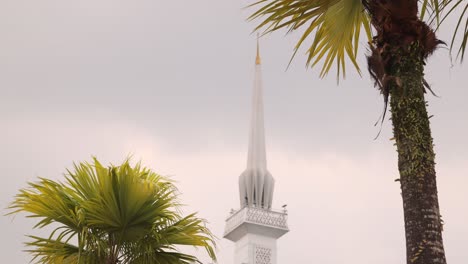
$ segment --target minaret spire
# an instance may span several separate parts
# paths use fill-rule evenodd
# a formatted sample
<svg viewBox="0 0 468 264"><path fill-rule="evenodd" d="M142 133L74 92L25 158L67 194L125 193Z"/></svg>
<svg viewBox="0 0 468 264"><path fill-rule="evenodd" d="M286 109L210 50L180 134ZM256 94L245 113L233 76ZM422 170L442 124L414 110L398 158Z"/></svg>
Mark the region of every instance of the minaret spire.
<svg viewBox="0 0 468 264"><path fill-rule="evenodd" d="M247 169L262 169L266 170L267 167L266 160L265 135L264 128L263 97L263 92L261 70L261 63L259 51L259 36L257 36L257 51L255 63L255 75L253 91L251 125L249 139L249 144L247 164Z"/></svg>
<svg viewBox="0 0 468 264"><path fill-rule="evenodd" d="M257 34L257 48L255 62L255 75L252 94L252 112L249 136L247 167L239 178L240 210L231 210L231 214L226 221L226 225L224 237L235 242L234 264L277 264L277 240L289 231L287 220L287 210L278 211L272 210L272 204L275 181L267 169L265 140L263 104L263 90L261 76L261 65L259 41L259 37Z"/></svg>
<svg viewBox="0 0 468 264"><path fill-rule="evenodd" d="M257 35L257 48L256 61L256 65L260 65L261 63L260 54L259 43L259 39L260 37L258 32Z"/></svg>
<svg viewBox="0 0 468 264"><path fill-rule="evenodd" d="M263 100L263 91L261 73L261 67L259 41L259 36L257 36L257 50L255 62L255 74L253 90L251 123L250 126L247 165L246 169L241 175L239 179L240 202L241 207L248 206L254 206L268 209L272 207L274 184L274 180L267 168L264 123Z"/></svg>

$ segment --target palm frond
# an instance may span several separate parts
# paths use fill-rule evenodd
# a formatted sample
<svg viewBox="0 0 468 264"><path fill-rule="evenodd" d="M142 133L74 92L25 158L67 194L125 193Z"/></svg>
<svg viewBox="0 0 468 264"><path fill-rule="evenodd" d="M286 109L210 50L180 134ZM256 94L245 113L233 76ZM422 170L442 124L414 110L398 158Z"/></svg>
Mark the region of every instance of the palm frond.
<svg viewBox="0 0 468 264"><path fill-rule="evenodd" d="M59 239L43 238L35 236L28 236L34 241L27 242L26 245L34 249L26 250L33 255L33 261L36 260L40 263L59 263L82 264L93 264L104 263L104 254L100 254L96 251L90 250L80 250L78 247L67 242L64 242Z"/></svg>
<svg viewBox="0 0 468 264"><path fill-rule="evenodd" d="M198 262L198 258L180 253L177 250L176 246L181 245L185 246L204 247L211 259L216 260L216 255L214 249L216 246L214 242L214 238L210 231L206 228L204 220L197 218L195 214L191 214L174 222L169 221L155 225L151 233L144 238L129 245L124 251L124 255L127 260L132 263L146 263L140 261L147 260L152 260L148 263L171 263L171 259L177 255L190 263Z"/></svg>
<svg viewBox="0 0 468 264"><path fill-rule="evenodd" d="M26 243L32 256L41 263L104 263L111 259L127 259L129 263L179 263L186 264L198 261L197 257L180 253L174 245L189 245L205 248L212 259L216 260L214 238L205 225L205 221L192 214L183 218L178 208L180 204L177 200L177 189L171 181L138 164L131 166L129 159L119 166L103 167L97 159L92 163L85 162L74 165L74 170L69 170L65 183L55 182L41 177L38 183L29 183L29 188L21 190L9 208L11 213L24 212L30 213L29 217L41 218L35 227L41 228L53 223L61 223L60 227L56 228L48 238L32 237L33 241ZM68 242L73 238L77 245Z"/></svg>
<svg viewBox="0 0 468 264"><path fill-rule="evenodd" d="M448 0L448 11L443 18L442 22L452 15L458 11L460 11L460 15L457 21L457 23L454 29L450 45L450 49L452 52L457 41L457 37L461 35L461 42L458 48L457 54L457 58L460 58L460 61L463 61L464 56L468 39L468 2L461 0Z"/></svg>
<svg viewBox="0 0 468 264"><path fill-rule="evenodd" d="M214 241L214 237L209 230L205 227L205 221L201 219L196 217L196 214L192 214L185 217L174 223L170 226L160 231L159 231L169 244L182 245L204 247L210 257L215 258L215 254L214 250L215 246Z"/></svg>
<svg viewBox="0 0 468 264"><path fill-rule="evenodd" d="M302 44L311 37L312 41L307 51L308 55L306 65L312 67L323 61L323 65L319 76L324 77L329 71L334 63L337 67L337 78L341 75L345 76L346 72L346 58L348 58L359 73L361 72L356 60L361 30L362 26L365 30L369 41L371 38L371 29L368 15L365 13L361 0L260 0L249 7L259 8L248 18L251 20L262 18L255 30L263 30L265 34L285 28L290 32L301 29L305 29L304 30L294 49L292 60Z"/></svg>
<svg viewBox="0 0 468 264"><path fill-rule="evenodd" d="M435 21L438 26L441 22L440 18L442 14L444 9L448 6L448 3L452 0L419 0L421 8L420 13L420 18L423 19L426 17L426 13L430 15L428 17L430 22L431 23Z"/></svg>
<svg viewBox="0 0 468 264"><path fill-rule="evenodd" d="M44 178L40 178L40 181L35 183L29 183L29 188L21 190L19 194L16 197L15 201L10 205L9 209L14 210L8 214L16 213L22 211L30 213L27 217L42 218L35 226L41 228L50 224L53 222L58 222L75 230L79 230L79 222L77 215L78 202L72 199L68 193L63 189L61 184L55 182Z"/></svg>
<svg viewBox="0 0 468 264"><path fill-rule="evenodd" d="M461 0L422 0L421 18L423 18L426 13L429 13L429 23L432 24L435 20L436 28L439 29L448 18L459 13L459 16L455 25L450 43L450 51L457 49L457 56L462 62L463 60L468 40L468 2ZM457 48L457 42L461 42L460 43ZM425 11L429 10L429 12Z"/></svg>

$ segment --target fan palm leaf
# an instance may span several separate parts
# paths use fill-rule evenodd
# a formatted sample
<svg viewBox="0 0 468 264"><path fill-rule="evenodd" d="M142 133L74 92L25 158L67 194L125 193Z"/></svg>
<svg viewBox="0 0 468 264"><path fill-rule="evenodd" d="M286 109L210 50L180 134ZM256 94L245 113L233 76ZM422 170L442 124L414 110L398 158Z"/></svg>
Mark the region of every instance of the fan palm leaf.
<svg viewBox="0 0 468 264"><path fill-rule="evenodd" d="M347 59L360 74L360 67L357 62L357 58L361 29L364 29L368 41L372 41L372 35L370 19L370 15L364 7L369 4L370 0L260 0L247 7L257 9L247 19L252 20L260 19L255 30L261 30L264 34L283 29L289 32L301 30L302 34L295 46L291 60L293 59L301 46L307 45L307 55L306 66L314 67L321 62L322 67L319 76L324 77L335 64L338 78L341 74L345 78ZM431 22L435 22L437 27L453 10L459 9L464 0L420 0L420 16ZM457 34L462 34L462 42L457 53L463 57L468 37L468 4L466 4L457 25L452 42L452 47ZM443 11L448 11L444 17Z"/></svg>
<svg viewBox="0 0 468 264"><path fill-rule="evenodd" d="M309 37L313 40L308 44L307 55L307 66L314 66L322 61L322 68L319 76L324 77L330 70L335 63L337 70L337 76L346 74L346 57L360 73L360 68L356 60L361 32L361 28L364 28L367 38L371 40L371 34L369 18L367 14L363 12L364 8L360 0L311 0L307 1L295 0L279 0L271 1L261 0L250 6L262 6L248 18L251 20L264 17L262 22L256 27L256 31L262 29L267 33L285 28L290 32L302 28L303 32L295 47L293 57Z"/></svg>
<svg viewBox="0 0 468 264"><path fill-rule="evenodd" d="M83 162L75 165L73 170L69 170L64 184L43 178L38 183L29 183L29 188L21 190L10 207L11 213L24 212L29 213L28 217L40 218L35 227L41 228L52 224L59 225L47 238L31 236L32 241L28 242L29 252L33 255L33 259L41 263L187 263L198 261L197 257L179 252L175 245L185 245L205 248L211 258L216 260L213 236L205 225L205 221L193 214L183 217L180 213L176 187L171 181L138 164L131 166L128 160L119 166L104 167L95 158L92 163ZM77 241L76 245L70 241Z"/></svg>

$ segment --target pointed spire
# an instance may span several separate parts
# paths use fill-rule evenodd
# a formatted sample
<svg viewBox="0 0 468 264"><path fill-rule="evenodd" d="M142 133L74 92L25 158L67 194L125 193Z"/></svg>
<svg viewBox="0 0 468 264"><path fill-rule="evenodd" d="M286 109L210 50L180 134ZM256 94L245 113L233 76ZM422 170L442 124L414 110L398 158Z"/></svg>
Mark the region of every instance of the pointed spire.
<svg viewBox="0 0 468 264"><path fill-rule="evenodd" d="M240 202L241 207L248 206L256 206L268 209L272 208L272 203L274 188L274 179L267 169L264 123L263 100L263 93L258 37L257 38L257 52L255 70L255 76L253 88L251 126L249 136L249 141L247 163L247 168L241 175L239 179Z"/></svg>
<svg viewBox="0 0 468 264"><path fill-rule="evenodd" d="M256 65L260 65L261 63L260 54L259 43L259 39L260 37L258 32L257 35L257 46L256 61Z"/></svg>
<svg viewBox="0 0 468 264"><path fill-rule="evenodd" d="M266 169L266 153L265 146L264 125L263 102L263 90L261 76L261 70L259 50L259 36L257 36L257 46L256 65L254 85L253 89L252 112L249 145L248 160L247 164L248 168L257 168Z"/></svg>

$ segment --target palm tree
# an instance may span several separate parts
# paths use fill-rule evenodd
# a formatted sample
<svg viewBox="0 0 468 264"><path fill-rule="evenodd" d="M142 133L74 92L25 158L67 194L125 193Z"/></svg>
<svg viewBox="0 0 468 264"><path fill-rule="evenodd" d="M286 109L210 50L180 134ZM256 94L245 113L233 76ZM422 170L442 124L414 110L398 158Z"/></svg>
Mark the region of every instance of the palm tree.
<svg viewBox="0 0 468 264"><path fill-rule="evenodd" d="M98 263L102 264L133 263L179 264L202 263L194 256L179 252L176 246L183 245L201 247L205 248L211 258L216 261L213 237L202 219L197 218L194 213L183 217L178 209L177 190L173 183L167 179L138 164L132 167L128 160L119 166L103 167L95 157L92 164L86 162L75 164L73 171L68 170L63 183L42 178L36 183L29 183L29 188L21 190L10 207L11 213L28 212L29 217L40 218L35 227L41 228L51 225L55 228L49 237L29 236L33 240L26 243L35 260L40 263Z"/></svg>
<svg viewBox="0 0 468 264"><path fill-rule="evenodd" d="M459 30L467 13L468 4L463 8L463 0L295 0L258 0L251 6L258 9L250 16L250 20L261 18L256 30L262 29L265 34L285 28L291 31L302 30L302 34L295 47L294 57L299 48L308 38L312 39L308 51L307 66L314 66L320 62L323 64L320 76L325 76L336 62L338 77L345 74L345 63L348 58L360 74L357 57L361 28L365 31L369 40L370 54L367 59L369 72L383 96L385 107L382 123L385 117L386 107L389 102L393 128L398 154L398 164L403 201L406 238L407 264L446 264L442 235L442 222L438 202L433 144L424 94L431 89L424 79L424 68L426 60L442 42L437 39L434 32L423 19L425 13L431 13L430 19L439 25L447 16L440 17L444 10L449 15L455 10L462 10L454 35L461 32L463 40L458 52L463 60L468 32L468 18L463 31Z"/></svg>

